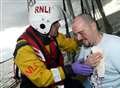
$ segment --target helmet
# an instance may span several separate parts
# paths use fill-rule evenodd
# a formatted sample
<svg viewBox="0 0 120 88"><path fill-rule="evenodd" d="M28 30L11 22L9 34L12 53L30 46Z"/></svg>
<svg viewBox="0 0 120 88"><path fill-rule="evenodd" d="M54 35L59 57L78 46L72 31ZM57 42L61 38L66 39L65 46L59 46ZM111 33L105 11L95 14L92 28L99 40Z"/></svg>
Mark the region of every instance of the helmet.
<svg viewBox="0 0 120 88"><path fill-rule="evenodd" d="M35 1L34 4L29 4L29 19L30 25L38 31L43 34L48 34L50 30L51 26L54 22L61 20L59 19L64 19L63 12L62 14L62 10L61 6L62 8L62 2L63 4L62 0L58 1L59 0L35 0L37 1L33 0Z"/></svg>

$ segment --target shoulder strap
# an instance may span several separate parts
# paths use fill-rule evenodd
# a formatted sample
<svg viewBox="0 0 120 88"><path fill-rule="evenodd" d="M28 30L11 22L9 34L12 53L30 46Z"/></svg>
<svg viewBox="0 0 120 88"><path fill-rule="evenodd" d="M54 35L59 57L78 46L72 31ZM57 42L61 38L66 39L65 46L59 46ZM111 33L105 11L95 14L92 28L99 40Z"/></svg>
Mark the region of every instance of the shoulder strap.
<svg viewBox="0 0 120 88"><path fill-rule="evenodd" d="M44 48L43 50L43 48L39 43L38 41L30 31L26 31L27 35L33 40L34 40L34 41L42 52L44 52L43 54L45 54ZM44 56L45 56L46 55L44 55Z"/></svg>
<svg viewBox="0 0 120 88"><path fill-rule="evenodd" d="M33 33L33 30L27 30L26 33L32 40L35 40L33 42L39 47L37 48L43 52L44 53L42 53L47 61L50 60L46 58L50 58L48 54L48 52L43 44L40 40L41 39L38 39L37 35Z"/></svg>
<svg viewBox="0 0 120 88"><path fill-rule="evenodd" d="M61 66L65 64L63 62L64 60L63 61L64 58L58 44L58 42L56 38L54 38L56 43L57 51L59 51L55 53L57 53L57 57L55 57L60 59L57 59L57 64L58 62L60 66L61 64Z"/></svg>
<svg viewBox="0 0 120 88"><path fill-rule="evenodd" d="M50 63L50 58L51 58L49 53L42 41L35 32L31 29L27 30L26 31L27 35L33 40L34 40L34 41L39 48L43 53L43 54L46 59L47 63Z"/></svg>

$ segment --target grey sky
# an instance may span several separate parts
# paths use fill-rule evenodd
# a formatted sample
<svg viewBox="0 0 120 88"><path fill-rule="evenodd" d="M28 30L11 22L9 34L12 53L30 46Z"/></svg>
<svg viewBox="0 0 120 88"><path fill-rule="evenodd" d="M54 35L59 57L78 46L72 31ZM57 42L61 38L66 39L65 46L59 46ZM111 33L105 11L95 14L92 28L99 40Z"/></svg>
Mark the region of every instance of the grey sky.
<svg viewBox="0 0 120 88"><path fill-rule="evenodd" d="M1 26L0 31L6 28L14 27L19 26L24 26L28 24L28 16L27 9L27 5L26 1L28 0L1 0L0 3L0 14L1 12L0 17L0 22L1 20L0 28Z"/></svg>

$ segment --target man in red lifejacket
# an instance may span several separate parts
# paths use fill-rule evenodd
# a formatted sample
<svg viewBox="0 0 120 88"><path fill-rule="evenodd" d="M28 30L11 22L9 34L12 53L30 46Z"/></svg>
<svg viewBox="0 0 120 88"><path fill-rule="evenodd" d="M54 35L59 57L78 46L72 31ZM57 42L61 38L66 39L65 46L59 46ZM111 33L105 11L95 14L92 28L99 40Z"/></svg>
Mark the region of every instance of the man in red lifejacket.
<svg viewBox="0 0 120 88"><path fill-rule="evenodd" d="M83 86L81 85L77 85L78 83L74 81L69 83L67 84L69 85L63 85L68 81L65 81L68 76L68 78L70 77L78 75L83 75L87 76L91 74L92 73L92 69L91 66L85 65L78 62L73 62L75 63L64 66L62 52L61 54L61 50L63 51L70 52L74 51L78 49L78 46L76 40L73 38L67 38L62 34L58 32L58 30L61 25L62 14L61 9L56 6L55 1L53 2L48 1L50 0L40 1L40 0L30 4L29 9L29 17L30 25L26 30L19 38L17 42L16 49L14 54L15 58L15 64L17 65L21 72L21 83L20 88L56 88L56 85L58 88L83 88ZM73 86L72 84L74 84L74 87Z"/></svg>

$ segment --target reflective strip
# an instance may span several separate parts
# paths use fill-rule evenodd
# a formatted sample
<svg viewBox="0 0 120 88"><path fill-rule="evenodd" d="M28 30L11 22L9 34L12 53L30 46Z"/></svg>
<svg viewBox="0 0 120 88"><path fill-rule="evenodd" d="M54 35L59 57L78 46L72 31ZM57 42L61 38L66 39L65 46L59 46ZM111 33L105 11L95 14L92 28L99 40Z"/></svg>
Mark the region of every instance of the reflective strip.
<svg viewBox="0 0 120 88"><path fill-rule="evenodd" d="M58 68L55 68L51 69L54 79L55 82L57 82L61 81L60 72L59 74L59 69Z"/></svg>
<svg viewBox="0 0 120 88"><path fill-rule="evenodd" d="M46 61L44 56L41 50L38 49L34 47L33 48L36 52L36 54L40 57L42 57L40 59L45 62Z"/></svg>
<svg viewBox="0 0 120 88"><path fill-rule="evenodd" d="M56 87L58 88L64 88L64 85L60 85L58 86Z"/></svg>

